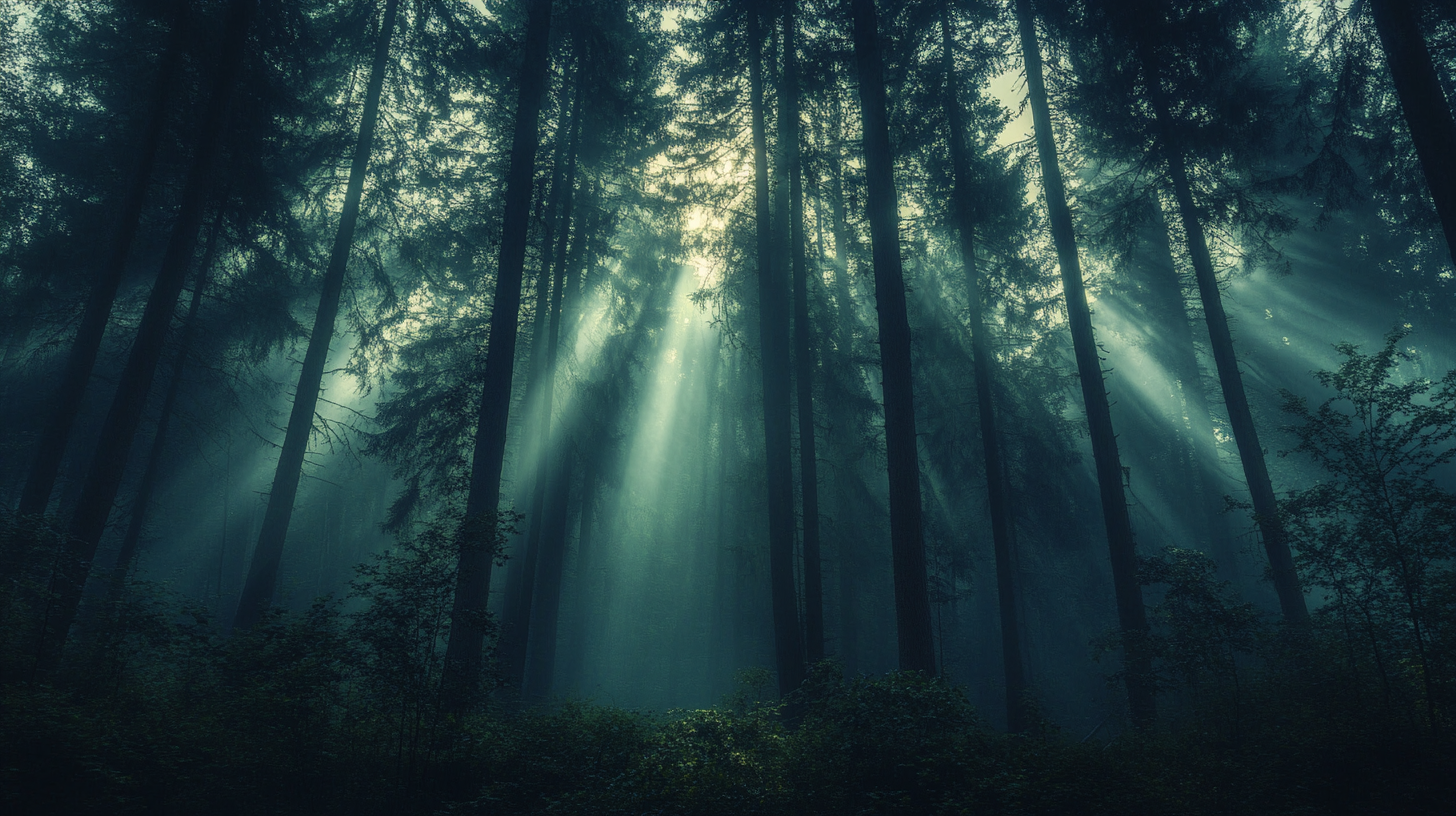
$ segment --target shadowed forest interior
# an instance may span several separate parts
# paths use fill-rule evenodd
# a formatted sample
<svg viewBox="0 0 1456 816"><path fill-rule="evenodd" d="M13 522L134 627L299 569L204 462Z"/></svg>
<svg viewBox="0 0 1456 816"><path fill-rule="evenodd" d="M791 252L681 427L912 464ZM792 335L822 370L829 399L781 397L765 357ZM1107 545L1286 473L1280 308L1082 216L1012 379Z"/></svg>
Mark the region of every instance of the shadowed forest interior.
<svg viewBox="0 0 1456 816"><path fill-rule="evenodd" d="M1456 808L1456 304L1456 5L1435 0L0 0L0 802L34 813L1444 813Z"/></svg>

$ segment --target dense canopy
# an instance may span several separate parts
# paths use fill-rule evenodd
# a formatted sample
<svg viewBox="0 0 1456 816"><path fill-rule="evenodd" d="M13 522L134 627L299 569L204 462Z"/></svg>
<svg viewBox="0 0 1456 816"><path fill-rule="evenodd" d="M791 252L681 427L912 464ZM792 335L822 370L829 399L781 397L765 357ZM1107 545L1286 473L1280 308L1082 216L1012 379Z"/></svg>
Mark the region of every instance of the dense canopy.
<svg viewBox="0 0 1456 816"><path fill-rule="evenodd" d="M1451 804L1456 660L1456 10L1437 0L199 0L0 0L0 801L37 812L1152 813L1440 812Z"/></svg>

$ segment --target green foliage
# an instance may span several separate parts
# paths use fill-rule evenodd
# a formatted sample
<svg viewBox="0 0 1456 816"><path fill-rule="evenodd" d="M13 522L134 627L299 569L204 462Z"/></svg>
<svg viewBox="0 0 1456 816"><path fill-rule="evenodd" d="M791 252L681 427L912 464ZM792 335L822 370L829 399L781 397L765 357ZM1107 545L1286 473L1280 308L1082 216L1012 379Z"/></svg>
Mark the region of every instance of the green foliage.
<svg viewBox="0 0 1456 816"><path fill-rule="evenodd" d="M1229 590L1229 582L1215 579L1216 566L1210 557L1200 551L1168 547L1163 555L1142 560L1141 579L1144 584L1161 584L1166 586L1162 600L1153 608L1151 617L1154 624L1153 650L1165 670L1172 673L1171 682L1190 687L1211 683L1216 686L1237 685L1240 656L1255 652L1263 626L1260 614L1253 605L1236 599Z"/></svg>
<svg viewBox="0 0 1456 816"><path fill-rule="evenodd" d="M8 507L0 509L0 589L0 682L11 682L30 675L34 670L36 650L47 610L55 594L53 583L61 552L61 538L52 519L14 515Z"/></svg>
<svg viewBox="0 0 1456 816"><path fill-rule="evenodd" d="M1316 372L1317 381L1336 393L1313 410L1303 399L1285 391L1284 410L1297 421L1291 429L1299 443L1292 451L1310 457L1324 472L1316 485L1291 493L1282 508L1298 550L1298 565L1306 585L1323 591L1326 603L1317 612L1327 626L1344 634L1352 673L1366 674L1372 667L1389 706L1394 695L1417 701L1434 728L1448 699L1449 638L1438 647L1432 636L1448 638L1456 608L1439 601L1452 582L1452 560L1456 553L1456 496L1441 481L1456 452L1456 372L1448 373L1438 385L1425 378L1405 379L1399 366L1412 358L1401 346L1407 330L1390 332L1382 349L1370 355L1347 343L1336 346L1345 359L1336 370Z"/></svg>

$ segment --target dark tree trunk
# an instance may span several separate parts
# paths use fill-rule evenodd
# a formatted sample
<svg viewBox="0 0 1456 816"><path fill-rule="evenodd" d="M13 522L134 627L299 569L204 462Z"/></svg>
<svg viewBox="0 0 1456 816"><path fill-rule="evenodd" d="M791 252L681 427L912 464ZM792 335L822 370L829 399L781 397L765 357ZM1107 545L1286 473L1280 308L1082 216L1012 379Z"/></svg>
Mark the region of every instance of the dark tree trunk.
<svg viewBox="0 0 1456 816"><path fill-rule="evenodd" d="M1160 144L1189 247L1190 257L1210 336L1212 351L1232 430L1251 496L1256 520L1272 572L1272 579L1286 623L1305 628L1310 618L1288 543L1261 445L1245 391L1208 246L1190 186L1184 156L1174 132L1169 108L1161 83L1160 67L1150 45L1140 38L1138 48L1150 101L1153 107Z"/></svg>
<svg viewBox="0 0 1456 816"><path fill-rule="evenodd" d="M800 125L795 0L788 0L783 17L784 67L781 89L780 143L789 178L788 244L793 290L793 340L800 446L801 495L803 519L804 619L806 659L812 664L824 658L824 623L817 462L813 401L816 360L812 325L809 318L802 178L800 155Z"/></svg>
<svg viewBox="0 0 1456 816"><path fill-rule="evenodd" d="M190 0L175 0L175 18L158 66L154 96L148 110L135 161L128 178L106 256L89 293L53 402L32 460L18 508L21 515L41 515L46 511L100 346L137 228L165 123L168 104L179 68L187 35Z"/></svg>
<svg viewBox="0 0 1456 816"><path fill-rule="evenodd" d="M90 568L116 498L181 290L194 253L205 207L213 182L214 166L247 41L247 30L256 5L254 0L233 0L228 9L225 38L177 217L168 246L92 458L68 529L67 546L57 573L57 598L46 618L37 667L44 674L55 668L80 602Z"/></svg>
<svg viewBox="0 0 1456 816"><path fill-rule="evenodd" d="M1087 416L1109 548L1119 621L1125 646L1125 672L1131 718L1138 727L1149 727L1156 718L1156 702L1148 640L1148 624L1137 572L1136 546L1123 490L1122 471L1080 267L1072 221L1060 171L1030 0L1016 0L1016 12L1050 226L1057 252L1077 367Z"/></svg>
<svg viewBox="0 0 1456 816"><path fill-rule="evenodd" d="M171 420L186 368L193 338L196 332L201 302L210 277L211 265L222 220L220 209L210 230L202 261L198 268L188 312L177 342L176 357L159 415L144 471L138 484L126 530L110 578L109 599L116 601L138 554L140 541L162 466Z"/></svg>
<svg viewBox="0 0 1456 816"><path fill-rule="evenodd" d="M1420 31L1420 0L1370 0L1370 8L1403 113L1443 229L1449 252L1456 258L1456 155L1451 148L1456 142L1456 119L1444 94L1429 51Z"/></svg>
<svg viewBox="0 0 1456 816"><path fill-rule="evenodd" d="M533 351L533 361L539 360L539 389L537 409L537 439L538 461L530 510L529 529L519 591L508 636L502 638L500 656L507 682L518 688L523 688L530 649L533 612L546 530L554 521L547 509L549 499L553 505L555 497L549 495L554 483L552 416L554 405L556 360L559 348L566 273L566 254L572 221L578 139L581 122L583 72L579 63L569 118L564 121L565 167L555 180L553 194L561 208L549 232L543 260L543 277L549 269L551 277L550 297L545 322L537 324L546 326L545 347L539 356Z"/></svg>
<svg viewBox="0 0 1456 816"><path fill-rule="evenodd" d="M759 3L751 3L748 12L750 89L755 171L755 211L757 226L757 248L760 339L763 389L770 574L776 665L780 692L785 695L799 687L804 677L804 655L799 625L794 572L794 529L790 426L790 392L788 291L774 255L770 210L762 64L762 36Z"/></svg>
<svg viewBox="0 0 1456 816"><path fill-rule="evenodd" d="M556 447L554 472L545 511L546 523L542 530L541 555L537 580L537 592L532 611L531 636L525 679L527 700L545 700L553 690L558 640L558 626L567 546L568 506L573 467L580 445L588 443L578 423L567 427ZM562 295L553 311L551 343L548 359L549 371L554 375L561 346L575 348L577 271L586 252L585 246L594 240L595 220L587 213L586 223L578 229L571 243L570 257L566 257L565 234L557 259L559 286ZM565 210L569 213L578 213L570 186L566 192ZM579 149L573 149L567 178L574 180ZM581 138L580 106L576 105L576 141ZM578 88L577 99L583 96Z"/></svg>
<svg viewBox="0 0 1456 816"><path fill-rule="evenodd" d="M867 213L870 226L880 340L889 489L891 536L900 669L936 673L922 524L922 510L911 365L911 341L899 239L897 195L893 178L893 157L889 140L888 111L874 0L851 0L854 48L858 70L867 188Z"/></svg>
<svg viewBox="0 0 1456 816"><path fill-rule="evenodd" d="M1226 515L1222 511L1222 496L1227 493L1222 475L1217 467L1218 456L1201 367L1197 359L1192 325L1181 280L1174 260L1161 205L1155 200L1150 202L1151 222L1140 229L1139 248L1129 267L1129 277L1137 284L1153 336L1165 339L1150 351L1171 376L1172 399L1182 412L1170 419L1174 429L1164 459L1166 463L1160 487L1165 488L1172 500L1193 509L1193 523L1198 525L1198 545L1215 558L1221 572L1232 581L1238 578L1238 549Z"/></svg>
<svg viewBox="0 0 1456 816"><path fill-rule="evenodd" d="M834 549L837 555L839 584L839 655L848 671L857 673L861 664L859 625L860 571L855 559L859 557L861 537L850 532L859 529L855 521L861 514L848 483L859 479L858 464L863 445L857 434L858 423L846 400L832 398L827 401L830 418L830 439L836 450L838 465L836 476L836 535ZM840 137L844 130L840 102L836 97L831 106L832 151L830 155L832 234L834 245L834 294L836 307L833 335L838 361L833 370L834 384L845 393L858 392L863 385L849 381L858 376L858 366L854 359L854 329L858 323L849 282L848 264L849 242L843 180L844 162Z"/></svg>
<svg viewBox="0 0 1456 816"><path fill-rule="evenodd" d="M467 500L460 538L460 554L443 681L447 706L458 713L471 705L480 673L486 630L486 605L495 550L494 543L511 395L532 182L539 139L538 120L546 92L552 0L531 0L523 45L523 60L506 189L497 276Z"/></svg>
<svg viewBox="0 0 1456 816"><path fill-rule="evenodd" d="M540 434L533 436L523 431L524 440L518 444L515 461L531 464L533 473L517 464L518 507L531 500L526 532L518 536L508 568L501 610L502 617L496 657L504 668L506 683L519 688L526 646L525 633L521 632L523 596L533 588L542 518L534 503L546 464L546 452L541 446ZM543 229L535 291L523 410L527 417L538 416L548 341L551 288L556 229L571 121L565 100L569 81L563 76L550 189L546 197ZM532 487L529 500L523 486L528 484ZM529 611L529 600L523 608Z"/></svg>
<svg viewBox="0 0 1456 816"><path fill-rule="evenodd" d="M257 546L240 597L233 623L234 631L246 631L256 624L271 605L286 537L296 498L330 345L332 341L368 167L399 0L387 0L382 17L341 216L322 287L315 321L306 351Z"/></svg>
<svg viewBox="0 0 1456 816"><path fill-rule="evenodd" d="M569 637L561 655L563 666L560 674L563 679L562 687L579 693L582 689L589 616L595 607L596 595L593 591L595 584L592 572L595 568L598 494L600 490L600 466L598 453L590 448L583 451L583 473L576 564L576 596Z"/></svg>
<svg viewBox="0 0 1456 816"><path fill-rule="evenodd" d="M730 446L737 446L730 413L731 400L727 398L730 387L725 373L723 336L719 334L719 345L714 349L710 370L710 393L717 402L717 420L716 493L714 499L712 531L714 562L714 581L710 625L710 641L716 649L710 681L713 687L726 692L732 688L723 681L734 676L736 656L733 646L736 626L733 613L732 570L733 560L729 532L729 468Z"/></svg>
<svg viewBox="0 0 1456 816"><path fill-rule="evenodd" d="M976 214L973 198L971 173L955 66L948 2L942 6L942 60L946 83L944 100L953 170L953 205L966 281L971 329L972 358L990 514L997 584L1006 695L1007 729L1014 733L1026 730L1030 719L1025 709L1026 682L1020 639L1011 528L1013 520L1007 486L1004 479L995 409L993 360L981 296L974 236Z"/></svg>
<svg viewBox="0 0 1456 816"><path fill-rule="evenodd" d="M561 451L554 457L546 521L542 533L537 588L531 619L531 638L525 674L523 696L530 701L543 701L549 697L554 686L563 573L567 548L568 506L576 457L569 439L563 434L555 444Z"/></svg>

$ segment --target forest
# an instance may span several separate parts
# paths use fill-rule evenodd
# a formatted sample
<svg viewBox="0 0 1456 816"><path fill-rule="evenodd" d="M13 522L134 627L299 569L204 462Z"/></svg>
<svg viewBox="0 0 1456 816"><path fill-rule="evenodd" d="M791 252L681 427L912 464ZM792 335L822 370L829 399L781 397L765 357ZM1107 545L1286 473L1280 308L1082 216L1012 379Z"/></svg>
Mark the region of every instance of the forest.
<svg viewBox="0 0 1456 816"><path fill-rule="evenodd" d="M11 814L1438 814L1456 809L1456 2L1416 0L0 0L0 803Z"/></svg>

